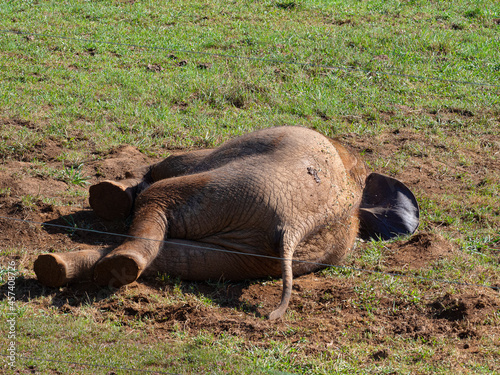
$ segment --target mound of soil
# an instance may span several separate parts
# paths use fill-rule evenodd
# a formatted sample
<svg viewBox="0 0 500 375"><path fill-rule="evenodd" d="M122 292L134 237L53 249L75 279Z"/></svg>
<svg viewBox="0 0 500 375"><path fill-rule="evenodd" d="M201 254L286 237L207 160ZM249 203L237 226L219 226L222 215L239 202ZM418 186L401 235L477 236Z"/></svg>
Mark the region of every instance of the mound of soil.
<svg viewBox="0 0 500 375"><path fill-rule="evenodd" d="M431 263L444 257L450 256L453 252L453 248L451 244L439 235L424 232L420 232L412 237L407 241L403 243L397 242L391 243L386 246L389 250L387 256L386 263L395 269L417 269L425 267Z"/></svg>

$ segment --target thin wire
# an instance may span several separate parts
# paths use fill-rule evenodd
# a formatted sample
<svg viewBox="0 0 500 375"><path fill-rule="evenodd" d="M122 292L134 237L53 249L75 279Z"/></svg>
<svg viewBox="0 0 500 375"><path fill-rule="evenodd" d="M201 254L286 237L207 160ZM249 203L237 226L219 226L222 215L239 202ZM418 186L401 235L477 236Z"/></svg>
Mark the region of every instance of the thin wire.
<svg viewBox="0 0 500 375"><path fill-rule="evenodd" d="M139 48L158 50L162 50L172 52L200 55L230 59L235 59L264 62L266 63L295 65L305 67L321 68L325 69L367 73L384 75L421 80L427 80L444 82L449 83L484 86L500 88L499 84L482 83L478 82L454 80L435 77L431 77L383 71L374 71L363 69L341 66L333 66L327 65L284 60L246 56L233 55L199 51L180 49L176 49L164 47L105 41L85 38L70 37L66 36L51 34L36 33L14 30L0 30L0 33L8 33L20 35L28 35L41 37L54 38L84 42Z"/></svg>
<svg viewBox="0 0 500 375"><path fill-rule="evenodd" d="M138 372L146 373L161 374L176 375L180 374L169 373L161 371L149 370L138 369L119 367L104 365L88 363L83 363L68 361L40 358L31 357L27 357L16 354L16 358L17 357L27 360L51 362L69 364L80 366L96 367L101 368L105 368L115 370L120 370ZM11 357L8 355L0 354L0 356L5 357Z"/></svg>
<svg viewBox="0 0 500 375"><path fill-rule="evenodd" d="M459 281L429 278L423 276L402 274L372 270L346 266L323 263L297 259L291 259L265 255L249 253L245 253L223 249L191 244L182 242L178 242L170 240L158 240L149 238L139 237L123 234L101 231L93 229L77 228L65 225L46 223L3 216L0 216L0 219L4 219L32 224L36 225L56 227L73 231L80 231L129 238L151 241L169 244L174 244L211 251L215 251L230 254L250 256L281 261L287 260L291 260L295 263L302 263L315 265L323 267L331 267L345 270L397 277L415 279L440 283L444 283L470 287L481 287L499 291L500 287L484 285L484 284L467 283Z"/></svg>
<svg viewBox="0 0 500 375"><path fill-rule="evenodd" d="M414 92L414 95L418 95L418 97L425 98L432 98L441 100L446 99L456 99L456 95L440 95L438 96L431 93L425 93L420 91L418 92ZM38 68L43 69L46 74L50 70L54 70L63 71L67 72L67 69L62 66L42 66L39 65ZM18 68L18 66L0 65L0 70L2 71L6 69L10 72L12 72L12 69ZM475 92L476 96L473 98L480 103L479 92ZM482 93L486 95L487 94L489 99L491 95L490 91L483 90ZM356 117L353 115L346 115L343 117ZM456 169L458 167L452 167ZM24 72L26 70L21 70ZM19 69L23 69L22 67Z"/></svg>

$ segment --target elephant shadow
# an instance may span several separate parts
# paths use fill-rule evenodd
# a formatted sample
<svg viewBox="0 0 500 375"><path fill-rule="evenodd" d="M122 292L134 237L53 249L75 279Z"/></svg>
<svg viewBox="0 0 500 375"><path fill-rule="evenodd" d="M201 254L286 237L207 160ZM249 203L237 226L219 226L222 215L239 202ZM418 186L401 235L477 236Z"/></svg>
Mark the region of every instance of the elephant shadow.
<svg viewBox="0 0 500 375"><path fill-rule="evenodd" d="M64 234L69 236L74 242L90 245L102 245L117 246L122 243L126 236L127 231L132 221L131 216L121 221L115 221L111 222L102 220L91 210L82 210L74 213L60 216L58 218L44 222L42 227L48 234Z"/></svg>
<svg viewBox="0 0 500 375"><path fill-rule="evenodd" d="M23 276L17 276L12 284L7 282L0 286L0 301L7 300L9 296L14 296L16 302L30 303L42 297L50 298L50 305L63 312L70 313L77 307L106 304L107 300L112 300L114 295L121 295L125 300L129 298L132 302L138 298L132 293L127 293L122 289L116 289L100 286L91 281L72 284L63 287L53 288L44 286L35 279ZM143 296L152 289L156 289L162 293L175 294L179 291L185 295L190 294L195 296L199 299L207 299L221 307L235 308L258 317L262 317L259 306L241 300L243 293L256 280L233 283L221 282L195 282L181 281L177 279L173 280L167 277L159 276L140 279L130 286L136 288L147 287L139 293Z"/></svg>
<svg viewBox="0 0 500 375"><path fill-rule="evenodd" d="M127 231L132 221L132 216L120 221L105 221L101 219L91 210L84 210L65 215L59 216L58 218L44 222L42 227L48 234L64 234L70 236L72 241L79 243L90 245L106 245L115 247L121 244L126 237Z"/></svg>
<svg viewBox="0 0 500 375"><path fill-rule="evenodd" d="M168 288L180 290L185 295L191 294L200 299L207 299L220 307L234 308L256 316L258 318L262 317L259 304L252 304L242 298L246 291L253 284L260 280L250 280L234 282L222 281L215 282L209 281L200 281L194 282L184 281L176 280L168 282ZM162 280L164 276L160 276L156 278L148 278L141 281L150 288L159 288L166 289L165 284Z"/></svg>
<svg viewBox="0 0 500 375"><path fill-rule="evenodd" d="M38 282L35 278L31 278L23 276L17 276L13 283L0 285L0 301L7 299L9 295L14 296L16 302L20 302L29 303L39 298L46 297L51 297L51 301L50 305L57 308L67 305L75 307L79 307L92 301L95 302L108 298L113 295L113 291L107 288L103 288L92 282L85 282L66 286L59 288L53 288L44 286Z"/></svg>

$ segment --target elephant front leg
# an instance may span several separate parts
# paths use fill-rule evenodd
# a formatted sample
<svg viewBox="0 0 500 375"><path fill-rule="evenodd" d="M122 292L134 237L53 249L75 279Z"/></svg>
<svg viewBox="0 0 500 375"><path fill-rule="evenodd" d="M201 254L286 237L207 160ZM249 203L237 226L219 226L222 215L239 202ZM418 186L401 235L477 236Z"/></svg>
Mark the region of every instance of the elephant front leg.
<svg viewBox="0 0 500 375"><path fill-rule="evenodd" d="M43 254L39 255L34 264L34 270L40 283L50 287L58 287L69 283L76 282L88 281L92 280L95 264L111 250L108 249L101 249L97 250L85 250L67 253L51 254Z"/></svg>

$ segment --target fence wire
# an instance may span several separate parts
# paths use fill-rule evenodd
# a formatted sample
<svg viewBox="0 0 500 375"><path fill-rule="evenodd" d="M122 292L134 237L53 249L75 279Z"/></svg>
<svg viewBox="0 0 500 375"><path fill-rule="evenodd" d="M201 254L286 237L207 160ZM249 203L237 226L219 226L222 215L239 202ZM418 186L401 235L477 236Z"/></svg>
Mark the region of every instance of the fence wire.
<svg viewBox="0 0 500 375"><path fill-rule="evenodd" d="M436 77L430 77L386 71L380 71L337 65L330 65L310 63L291 60L284 60L272 58L234 55L184 49L180 49L158 46L152 46L139 44L116 42L79 37L68 36L53 34L37 33L18 30L7 30L3 29L0 33L38 37L68 40L81 42L138 48L165 51L172 53L178 53L205 56L228 59L235 59L262 62L270 64L277 64L294 65L304 67L318 68L330 70L339 70L349 72L359 72L376 75L380 75L393 76L403 78L414 79L422 81L434 81L457 84L500 88L500 84L495 84L484 82L477 82L447 79Z"/></svg>
<svg viewBox="0 0 500 375"><path fill-rule="evenodd" d="M124 238L145 240L170 244L176 244L188 247L231 254L282 261L291 260L295 263L302 263L314 265L326 268L330 267L342 270L366 273L396 277L413 279L440 283L444 283L469 287L477 287L486 288L499 291L500 287L474 283L468 283L456 280L436 279L422 276L380 271L354 267L296 259L291 259L273 256L259 254L245 253L224 249L207 246L191 244L183 242L178 242L174 239L170 240L158 240L149 238L133 236L126 234L115 233L91 229L81 228L58 224L50 223L46 223L30 220L14 218L6 216L0 216L0 219L15 221L35 225L54 227L64 229L71 231L79 231L105 235L115 236Z"/></svg>

